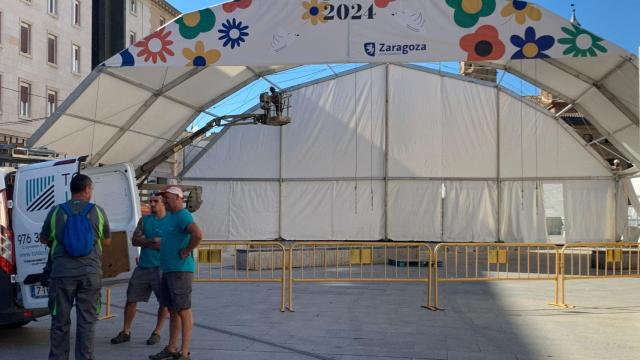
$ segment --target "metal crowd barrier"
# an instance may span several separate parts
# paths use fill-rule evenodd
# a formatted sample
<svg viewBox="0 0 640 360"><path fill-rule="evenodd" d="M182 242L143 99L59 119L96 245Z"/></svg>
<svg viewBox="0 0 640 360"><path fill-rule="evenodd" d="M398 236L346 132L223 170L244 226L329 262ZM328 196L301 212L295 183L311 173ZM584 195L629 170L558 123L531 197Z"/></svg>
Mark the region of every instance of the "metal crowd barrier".
<svg viewBox="0 0 640 360"><path fill-rule="evenodd" d="M618 278L640 278L640 243L617 242L615 243L581 243L567 244L560 250L560 277L559 282L561 290L560 293L560 300L557 305L563 307L571 307L565 303L565 286L567 280L598 280Z"/></svg>
<svg viewBox="0 0 640 360"><path fill-rule="evenodd" d="M559 275L558 266L559 251L557 246L552 244L500 243L440 243L434 250L434 261L440 268L435 270L434 293L434 308L439 310L439 284L449 282L477 282L523 280L554 281L554 304L558 304L558 279Z"/></svg>
<svg viewBox="0 0 640 360"><path fill-rule="evenodd" d="M281 243L268 241L245 241L241 242L223 241L202 241L197 250L196 264L196 271L194 275L194 282L263 282L280 283L281 291L280 310L285 312L285 287L287 250Z"/></svg>
<svg viewBox="0 0 640 360"><path fill-rule="evenodd" d="M298 242L293 244L289 250L289 299L288 310L294 311L293 293L294 289L294 283L317 283L321 282L360 283L366 282L379 283L405 283L412 282L425 283L426 301L424 307L431 308L431 273L433 254L431 249L426 243L408 242L403 243L397 242L387 243L365 242Z"/></svg>

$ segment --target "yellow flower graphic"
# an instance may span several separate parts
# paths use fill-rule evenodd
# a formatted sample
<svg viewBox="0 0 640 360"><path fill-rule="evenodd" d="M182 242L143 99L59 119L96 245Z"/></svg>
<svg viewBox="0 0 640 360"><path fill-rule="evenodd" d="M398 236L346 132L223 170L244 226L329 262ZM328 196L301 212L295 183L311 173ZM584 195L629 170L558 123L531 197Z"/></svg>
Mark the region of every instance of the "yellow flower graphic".
<svg viewBox="0 0 640 360"><path fill-rule="evenodd" d="M515 14L515 19L518 24L523 25L527 22L527 17L533 21L539 21L542 17L542 12L535 6L531 4L526 1L518 0L514 0L508 2L503 8L501 12L501 17L509 17Z"/></svg>
<svg viewBox="0 0 640 360"><path fill-rule="evenodd" d="M303 1L303 6L306 10L302 17L302 20L311 20L312 25L316 25L320 22L321 23L326 23L327 21L325 18L325 11L327 10L329 3L325 1L319 2L316 0L312 0L308 1Z"/></svg>
<svg viewBox="0 0 640 360"><path fill-rule="evenodd" d="M189 61L185 66L192 66L199 67L204 66L211 65L215 63L220 59L221 55L220 51L216 49L212 49L205 51L205 47L203 41L197 41L194 49L187 48L183 48L183 56Z"/></svg>

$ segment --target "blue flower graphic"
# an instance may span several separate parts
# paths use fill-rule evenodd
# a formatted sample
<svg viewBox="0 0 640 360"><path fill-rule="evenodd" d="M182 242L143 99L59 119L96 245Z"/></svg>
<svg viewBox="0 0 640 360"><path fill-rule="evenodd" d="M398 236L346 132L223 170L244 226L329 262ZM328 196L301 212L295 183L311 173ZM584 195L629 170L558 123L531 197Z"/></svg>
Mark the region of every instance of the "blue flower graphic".
<svg viewBox="0 0 640 360"><path fill-rule="evenodd" d="M218 32L223 35L219 37L218 40L224 40L223 46L226 47L230 45L233 50L236 46L240 47L241 43L245 41L245 37L249 36L249 33L246 31L250 28L247 24L245 27L242 22L238 20L237 22L235 18L231 20L227 19L225 23L222 23L222 29L219 29Z"/></svg>
<svg viewBox="0 0 640 360"><path fill-rule="evenodd" d="M555 43L554 37L550 35L543 35L536 39L536 30L532 27L527 27L524 38L517 35L512 35L510 40L513 45L520 49L512 55L511 59L538 59L549 58L550 56L543 52L552 48Z"/></svg>

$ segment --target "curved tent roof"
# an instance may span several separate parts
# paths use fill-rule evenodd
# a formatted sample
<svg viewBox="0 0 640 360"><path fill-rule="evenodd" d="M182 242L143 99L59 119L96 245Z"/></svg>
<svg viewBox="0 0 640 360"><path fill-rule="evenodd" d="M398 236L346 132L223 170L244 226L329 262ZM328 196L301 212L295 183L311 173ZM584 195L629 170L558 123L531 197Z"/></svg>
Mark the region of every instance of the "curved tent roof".
<svg viewBox="0 0 640 360"><path fill-rule="evenodd" d="M507 1L485 2L396 0L384 1L350 1L348 5L309 1L248 1L232 2L184 15L118 54L93 71L33 136L28 143L33 146L43 146L69 154L90 154L91 163L131 162L140 165L180 136L187 125L217 102L261 77L301 64L354 62L387 63L450 61L487 61L563 98L587 117L633 163L640 164L640 147L638 123L638 57L532 3Z"/></svg>

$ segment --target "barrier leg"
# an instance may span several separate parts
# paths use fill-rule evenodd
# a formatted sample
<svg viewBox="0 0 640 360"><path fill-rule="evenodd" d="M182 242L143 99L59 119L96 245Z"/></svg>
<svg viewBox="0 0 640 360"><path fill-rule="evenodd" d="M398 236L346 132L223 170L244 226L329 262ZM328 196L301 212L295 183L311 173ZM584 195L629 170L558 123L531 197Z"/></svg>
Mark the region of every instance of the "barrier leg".
<svg viewBox="0 0 640 360"><path fill-rule="evenodd" d="M422 306L422 307L432 311L438 311L437 307L433 304L432 295L432 282L434 279L434 277L432 273L432 259L430 259L429 262L428 267L429 265L428 281L426 285L427 293L426 300L426 304ZM437 264L436 266L436 272L437 270Z"/></svg>
<svg viewBox="0 0 640 360"><path fill-rule="evenodd" d="M280 311L285 313L286 307L285 301L286 295L285 291L287 270L286 261L286 250L283 249L282 258L282 268L281 289L281 298Z"/></svg>
<svg viewBox="0 0 640 360"><path fill-rule="evenodd" d="M290 312L294 312L293 297L293 252L294 250L293 245L289 250L289 254L288 263L287 265L289 269L288 273L289 281L289 285L288 289L289 293L288 309Z"/></svg>
<svg viewBox="0 0 640 360"><path fill-rule="evenodd" d="M564 254L560 254L556 261L556 276L554 286L554 302L549 304L550 305L556 307L565 308L571 308L572 306L568 305L564 302L565 276L565 267Z"/></svg>
<svg viewBox="0 0 640 360"><path fill-rule="evenodd" d="M111 300L111 289L107 287L106 292L106 305L105 316L97 318L99 319L97 320L106 320L117 317L117 315L112 315L110 310Z"/></svg>

